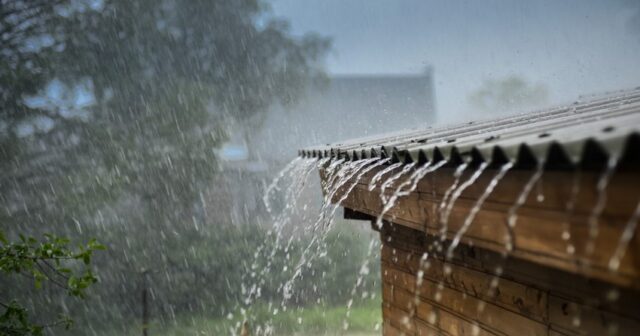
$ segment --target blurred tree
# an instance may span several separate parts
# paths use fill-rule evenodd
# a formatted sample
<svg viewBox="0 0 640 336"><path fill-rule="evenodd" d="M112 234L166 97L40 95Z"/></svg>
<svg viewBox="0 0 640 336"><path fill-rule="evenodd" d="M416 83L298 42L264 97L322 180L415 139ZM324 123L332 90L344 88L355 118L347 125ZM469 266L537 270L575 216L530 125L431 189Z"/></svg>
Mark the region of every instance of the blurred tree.
<svg viewBox="0 0 640 336"><path fill-rule="evenodd" d="M529 83L523 78L516 76L510 76L502 79L498 79L486 80L480 88L469 95L469 103L475 108L481 111L490 113L511 112L542 105L548 100L548 93L546 87L540 84L535 85Z"/></svg>
<svg viewBox="0 0 640 336"><path fill-rule="evenodd" d="M57 20L54 10L55 6L68 2L64 0L42 0L22 1L0 0L0 44L2 48L0 54L0 106L4 107L0 111L0 120L3 124L0 128L0 136L7 137L15 134L14 130L19 122L33 116L46 115L46 111L27 108L23 100L23 96L36 93L51 78L49 73L51 69L50 57L56 48L56 44L48 30L50 24Z"/></svg>
<svg viewBox="0 0 640 336"><path fill-rule="evenodd" d="M213 149L226 137L223 121L228 117L243 122L259 119L271 104L291 104L314 80L322 78L321 62L328 47L328 40L314 35L295 37L291 35L285 22L268 18L268 6L260 0L105 0L9 1L1 0L0 19L3 43L0 57L0 165L4 173L0 180L0 223L11 237L22 231L34 234L51 231L66 235L98 235L111 248L97 262L105 271L102 288L96 289L104 302L85 310L97 315L118 317L135 315L137 283L129 278L143 268L163 273L152 282L161 293L162 309L173 314L176 309L190 309L193 299L179 291L191 285L187 279L223 271L229 264L237 265L242 255L224 255L225 261L216 269L205 262L186 267L195 252L188 248L224 249L224 244L209 244L207 239L226 232L198 226L198 196L217 173ZM107 300L119 300L117 310Z"/></svg>
<svg viewBox="0 0 640 336"><path fill-rule="evenodd" d="M51 57L59 46L47 29L60 18L56 17L55 8L69 1L62 0L2 1L0 5L0 107L0 185L0 204L4 208L0 213L0 281L1 287L13 289L0 295L0 335L41 335L48 327L61 326L70 327L73 322L70 317L60 313L58 318L39 316L37 310L26 308L24 300L16 301L19 288L35 287L39 289L43 287L50 293L50 287L62 289L73 297L82 297L87 287L98 280L87 266L81 272L77 266L78 262L89 264L94 250L104 248L93 240L76 250L69 247L69 239L48 234L42 241L29 236L29 225L23 225L24 216L12 217L20 203L26 213L33 211L41 215L42 200L35 196L41 191L36 188L28 189L37 180L48 180L51 172L46 169L48 157L38 152L37 144L44 139L42 132L30 139L21 139L19 135L21 130L43 122L56 120L68 127L73 124L73 120L66 120L46 109L28 106L23 97L33 95L51 79ZM59 133L51 132L49 139L54 140ZM9 232L9 237L5 236L5 230Z"/></svg>

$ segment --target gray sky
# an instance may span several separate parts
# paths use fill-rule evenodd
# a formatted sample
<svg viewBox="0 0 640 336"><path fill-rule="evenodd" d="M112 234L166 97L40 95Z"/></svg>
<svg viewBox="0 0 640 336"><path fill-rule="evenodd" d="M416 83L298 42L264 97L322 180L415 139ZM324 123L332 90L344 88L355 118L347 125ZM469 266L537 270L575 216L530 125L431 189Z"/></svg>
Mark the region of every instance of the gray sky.
<svg viewBox="0 0 640 336"><path fill-rule="evenodd" d="M583 0L509 1L345 0L272 0L273 14L290 20L294 33L313 31L333 37L334 49L327 63L329 72L339 74L364 73L418 73L427 65L432 65L435 71L437 104L440 122L450 122L470 117L467 96L487 79L501 78L513 74L520 75L532 82L545 84L549 90L551 103L572 102L579 95L640 86L640 31L630 29L629 21L638 8L632 1L589 1Z"/></svg>

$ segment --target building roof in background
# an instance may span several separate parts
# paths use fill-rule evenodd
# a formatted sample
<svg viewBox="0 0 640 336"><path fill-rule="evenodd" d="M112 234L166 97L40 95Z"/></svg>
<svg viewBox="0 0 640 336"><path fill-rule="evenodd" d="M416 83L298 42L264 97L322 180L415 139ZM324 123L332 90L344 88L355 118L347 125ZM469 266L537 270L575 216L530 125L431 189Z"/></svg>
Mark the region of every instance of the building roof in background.
<svg viewBox="0 0 640 336"><path fill-rule="evenodd" d="M356 139L343 142L306 148L299 151L299 155L305 157L337 157L352 160L375 157L390 158L404 163L447 160L451 164L466 162L489 162L497 164L512 161L518 166L533 166L540 162L559 167L576 166L599 166L607 161L609 157L628 158L631 152L636 160L640 149L638 136L640 129L640 87L636 89L612 93L588 100L545 110L482 121L476 121L445 127L407 130L384 135Z"/></svg>
<svg viewBox="0 0 640 336"><path fill-rule="evenodd" d="M411 75L343 75L330 77L326 86L309 88L298 104L284 108L276 107L267 114L267 119L252 139L251 148L263 157L289 158L291 154L290 147L298 148L319 143L325 143L403 129L417 125L426 125L434 122L436 115L435 110L432 73L429 69L423 73Z"/></svg>

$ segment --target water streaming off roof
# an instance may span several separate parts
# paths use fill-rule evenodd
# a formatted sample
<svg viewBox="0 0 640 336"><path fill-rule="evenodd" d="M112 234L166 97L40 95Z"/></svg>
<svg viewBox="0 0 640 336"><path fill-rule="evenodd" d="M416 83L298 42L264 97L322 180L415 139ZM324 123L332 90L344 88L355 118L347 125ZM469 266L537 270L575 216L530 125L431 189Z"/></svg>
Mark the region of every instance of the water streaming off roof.
<svg viewBox="0 0 640 336"><path fill-rule="evenodd" d="M637 316L628 317L608 305L637 306L640 270L634 262L638 248L627 245L636 235L638 217L638 132L640 128L640 91L635 89L555 108L509 117L425 130L412 130L299 150L301 157L333 161L328 170L319 165L321 178L328 182L336 164L347 166L378 161L379 168L358 178L354 183L363 182L340 195L340 186L326 194L328 200L349 209L345 216L370 220L373 228L381 232L384 334L434 332L461 330L476 335L497 332L513 334L520 329L534 335L543 335L551 327L573 332L595 329L609 335L630 334L640 325ZM515 288L523 288L531 294L544 289L562 293L570 298L559 299L549 294L538 294L537 302ZM568 288L580 277L594 282L579 290L592 294L575 294ZM558 282L542 280L555 273L562 274ZM566 322L559 321L554 310L559 305ZM626 267L619 268L626 252L635 254L626 258ZM590 300L577 309L573 300ZM609 316L602 321L595 317L593 312ZM620 301L621 290L630 296ZM531 280L541 276L540 283Z"/></svg>
<svg viewBox="0 0 640 336"><path fill-rule="evenodd" d="M639 203L640 3L632 0L499 1L225 0L0 0L0 335L67 335L312 335L370 336L375 335L635 335L640 328Z"/></svg>

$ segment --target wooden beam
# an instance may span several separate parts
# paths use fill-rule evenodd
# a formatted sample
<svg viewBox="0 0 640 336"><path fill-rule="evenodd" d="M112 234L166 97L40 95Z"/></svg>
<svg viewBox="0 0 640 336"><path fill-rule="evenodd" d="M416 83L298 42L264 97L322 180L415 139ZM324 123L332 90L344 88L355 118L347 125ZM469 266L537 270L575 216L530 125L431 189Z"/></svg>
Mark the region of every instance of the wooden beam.
<svg viewBox="0 0 640 336"><path fill-rule="evenodd" d="M626 224L640 199L640 175L634 170L622 170L612 176L605 193L599 193L596 186L602 175L598 172L583 172L579 174L563 171L544 172L542 177L517 212L517 221L514 229L515 249L509 254L513 257L622 286L640 289L640 237L634 236L617 272L610 270L608 265ZM514 170L507 173L483 205L462 240L464 245L480 247L504 254L508 235L507 222L510 211L533 172L529 171ZM427 176L418 183L416 191L398 200L398 204L384 216L384 220L414 229L433 237L438 236L443 228L443 197L454 182L454 169L442 168ZM455 236L496 171L487 169L475 183L465 190L453 205L444 236L450 240ZM362 177L342 204L346 208L358 213L375 217L381 214L384 205L380 198L380 186L369 192L368 183L379 170L375 169ZM601 216L593 217L594 208L602 199L606 201ZM333 201L337 201L355 181L346 183L335 195ZM408 175L387 188L387 196L391 194ZM468 169L459 181L465 181L473 173L473 169ZM594 226L598 228L596 237L589 234ZM591 241L595 247L590 253L587 247ZM321 178L325 177L321 170Z"/></svg>

